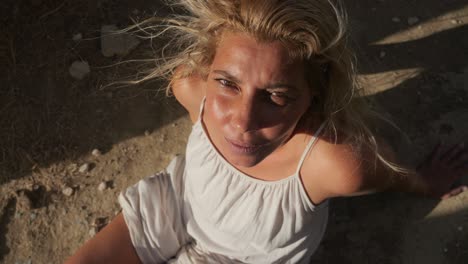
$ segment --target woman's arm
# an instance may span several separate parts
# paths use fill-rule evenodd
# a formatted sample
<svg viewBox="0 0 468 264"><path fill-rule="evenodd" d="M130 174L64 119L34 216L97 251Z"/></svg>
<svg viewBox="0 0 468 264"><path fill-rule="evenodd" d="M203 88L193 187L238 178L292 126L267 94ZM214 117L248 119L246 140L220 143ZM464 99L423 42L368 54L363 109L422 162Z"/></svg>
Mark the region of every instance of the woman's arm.
<svg viewBox="0 0 468 264"><path fill-rule="evenodd" d="M433 197L445 199L458 194L468 189L467 186L453 186L456 181L468 171L468 151L463 144L458 144L448 147L444 147L439 144L415 170L411 172L401 174L393 172L391 170L383 168L383 164L379 164L374 176L367 172L366 179L373 178L373 181L368 180L367 189L371 186L375 189L383 190L387 189L399 191L416 193ZM397 158L389 145L382 143L380 144L384 149L383 154L392 162L397 163Z"/></svg>
<svg viewBox="0 0 468 264"><path fill-rule="evenodd" d="M128 228L121 213L113 219L113 221L109 224L94 237L87 242L72 256L64 263L68 264L81 264L120 263L124 264L141 263L141 262L132 244Z"/></svg>
<svg viewBox="0 0 468 264"><path fill-rule="evenodd" d="M315 165L314 170L322 170L321 174L328 177L320 177L320 182L314 184L322 187L322 193L316 198L320 201L327 198L357 196L375 193L381 191L389 190L413 193L444 199L454 196L468 189L468 186L452 186L468 169L468 151L461 143L447 148L438 145L434 150L418 168L407 173L396 173L377 160L372 150L364 148L356 152L352 147L345 144L338 145L327 144L331 146L314 161L326 160L321 164ZM398 164L398 160L391 147L383 142L378 142L382 155L391 163Z"/></svg>

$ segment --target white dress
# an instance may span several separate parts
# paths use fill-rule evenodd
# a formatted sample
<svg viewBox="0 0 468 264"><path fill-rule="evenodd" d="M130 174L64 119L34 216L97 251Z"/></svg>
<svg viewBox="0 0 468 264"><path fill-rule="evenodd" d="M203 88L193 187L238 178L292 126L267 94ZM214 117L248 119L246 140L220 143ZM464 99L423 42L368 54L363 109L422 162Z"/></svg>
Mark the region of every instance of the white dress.
<svg viewBox="0 0 468 264"><path fill-rule="evenodd" d="M270 263L308 263L311 256L318 246L325 232L328 215L328 201L317 205L313 204L306 193L299 174L300 169L307 154L313 147L316 137L312 138L305 150L294 174L279 181L263 181L244 174L231 165L220 155L212 144L204 129L200 115L190 134L185 155L177 156L164 171L140 181L120 194L119 199L132 241L138 255L143 263ZM316 134L320 133L322 125Z"/></svg>

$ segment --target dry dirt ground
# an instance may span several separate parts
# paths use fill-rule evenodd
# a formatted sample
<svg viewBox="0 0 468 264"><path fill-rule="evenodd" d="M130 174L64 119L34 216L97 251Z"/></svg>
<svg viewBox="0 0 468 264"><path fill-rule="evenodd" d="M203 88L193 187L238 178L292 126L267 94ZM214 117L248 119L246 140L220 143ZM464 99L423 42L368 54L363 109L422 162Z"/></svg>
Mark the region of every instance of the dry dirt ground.
<svg viewBox="0 0 468 264"><path fill-rule="evenodd" d="M136 58L144 58L150 44L143 42L130 54L123 56L103 57L100 44L100 26L113 24L122 28L132 23L130 17L140 18L168 12L158 1L86 0L3 0L0 4L0 227L0 263L60 263L118 213L117 194L127 186L163 168L176 153L182 153L191 125L183 109L171 98L165 98L158 81L130 87L107 86L112 82L137 73L139 64L128 63L111 65ZM468 0L362 0L347 2L351 30L360 61L360 73L369 97L382 105L382 110L394 118L406 136L400 136L393 132L382 131L398 150L403 160L414 163L421 159L440 138L454 142L468 136ZM384 193L372 196L333 200L327 234L312 263L445 263L456 264L468 263L468 192L444 202L405 194ZM91 72L79 81L69 75L69 66L76 60L88 62Z"/></svg>

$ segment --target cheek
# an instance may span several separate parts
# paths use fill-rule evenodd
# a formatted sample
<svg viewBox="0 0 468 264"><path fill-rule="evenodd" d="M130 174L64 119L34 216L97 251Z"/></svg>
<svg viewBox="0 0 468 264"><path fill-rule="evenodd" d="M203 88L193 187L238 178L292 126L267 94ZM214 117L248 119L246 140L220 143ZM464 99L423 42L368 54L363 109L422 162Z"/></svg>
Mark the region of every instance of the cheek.
<svg viewBox="0 0 468 264"><path fill-rule="evenodd" d="M295 120L291 119L290 115L286 117L284 116L278 115L275 117L271 117L272 120L270 120L271 124L276 124L264 130L265 134L272 138L275 137L287 137L294 131L296 124Z"/></svg>
<svg viewBox="0 0 468 264"><path fill-rule="evenodd" d="M230 101L225 98L219 95L207 95L205 109L206 109L206 113L212 121L215 121L219 125L223 126L228 120L229 113L230 109Z"/></svg>

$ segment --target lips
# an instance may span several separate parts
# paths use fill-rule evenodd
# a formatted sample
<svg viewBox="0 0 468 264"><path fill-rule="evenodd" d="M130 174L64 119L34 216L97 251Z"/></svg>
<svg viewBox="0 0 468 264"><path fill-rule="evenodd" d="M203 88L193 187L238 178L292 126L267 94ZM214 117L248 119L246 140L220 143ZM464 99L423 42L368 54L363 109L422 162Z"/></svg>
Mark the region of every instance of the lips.
<svg viewBox="0 0 468 264"><path fill-rule="evenodd" d="M237 153L242 154L252 154L259 151L260 149L266 145L267 144L249 144L225 138L225 139L229 144L232 150Z"/></svg>

